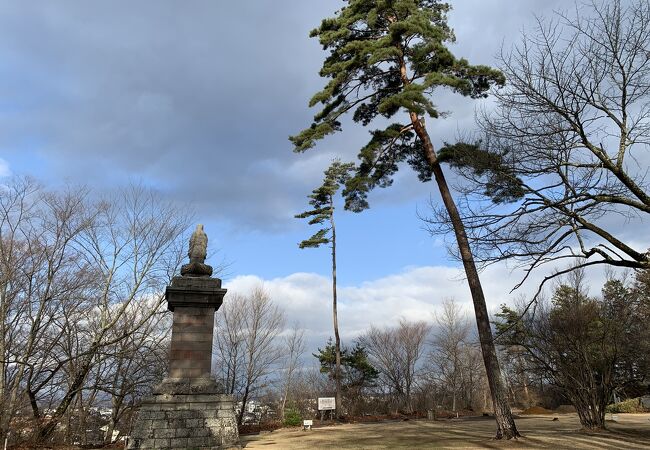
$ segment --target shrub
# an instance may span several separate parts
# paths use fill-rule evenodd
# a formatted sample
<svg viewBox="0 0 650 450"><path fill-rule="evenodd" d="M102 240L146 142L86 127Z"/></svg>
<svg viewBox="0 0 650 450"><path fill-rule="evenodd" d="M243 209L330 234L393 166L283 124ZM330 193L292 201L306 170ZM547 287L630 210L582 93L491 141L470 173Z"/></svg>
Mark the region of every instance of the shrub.
<svg viewBox="0 0 650 450"><path fill-rule="evenodd" d="M285 411L285 417L284 424L287 426L298 426L302 425L302 418L299 411L293 408L287 408Z"/></svg>
<svg viewBox="0 0 650 450"><path fill-rule="evenodd" d="M648 411L641 405L639 398L633 398L622 401L618 403L608 405L606 408L606 413L640 413Z"/></svg>

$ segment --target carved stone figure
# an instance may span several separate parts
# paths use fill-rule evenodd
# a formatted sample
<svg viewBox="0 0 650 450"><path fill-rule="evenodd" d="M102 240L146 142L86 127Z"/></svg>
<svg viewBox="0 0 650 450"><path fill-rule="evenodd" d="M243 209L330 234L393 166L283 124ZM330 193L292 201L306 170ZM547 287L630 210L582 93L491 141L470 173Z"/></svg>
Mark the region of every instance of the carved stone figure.
<svg viewBox="0 0 650 450"><path fill-rule="evenodd" d="M207 253L207 248L208 238L203 229L203 224L198 224L190 239L189 244L188 255L190 260L189 264L186 264L181 267L181 275L193 277L202 276L211 276L213 271L212 267L204 263Z"/></svg>
<svg viewBox="0 0 650 450"><path fill-rule="evenodd" d="M198 224L195 230L191 236L189 243L189 247L188 254L191 263L193 262L204 263L207 253L207 248L208 238L206 234L203 229L203 224Z"/></svg>

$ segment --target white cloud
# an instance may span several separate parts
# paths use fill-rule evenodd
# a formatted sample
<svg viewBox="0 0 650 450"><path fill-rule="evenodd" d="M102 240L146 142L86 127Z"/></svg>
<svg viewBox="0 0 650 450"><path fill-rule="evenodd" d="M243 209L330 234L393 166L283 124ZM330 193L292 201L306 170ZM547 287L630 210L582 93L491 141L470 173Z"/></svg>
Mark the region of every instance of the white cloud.
<svg viewBox="0 0 650 450"><path fill-rule="evenodd" d="M10 169L9 165L7 161L1 158L0 159L0 178L3 177L7 177L11 175L12 173Z"/></svg>
<svg viewBox="0 0 650 450"><path fill-rule="evenodd" d="M361 334L371 326L395 326L401 318L412 321L423 320L432 323L444 300L453 297L473 321L474 314L470 293L461 268L446 266L405 267L401 272L355 285L339 285L338 289L340 334L344 345L349 346ZM265 279L255 275L238 276L226 283L225 287L232 293L245 294L261 283L277 304L286 311L288 327L296 323L305 330L306 351L303 357L308 364L315 363L311 355L324 346L329 337L333 337L331 283L330 277L312 273L294 273L284 277ZM480 274L489 313L494 314L502 303L513 304L520 297L531 298L547 270L533 273L527 283L513 293L509 291L521 280L522 272L508 269L505 263L488 268ZM598 296L606 277L606 267L598 267L586 272L590 295ZM546 294L554 288L552 283L546 287ZM224 301L229 301L230 295L226 295Z"/></svg>
<svg viewBox="0 0 650 450"><path fill-rule="evenodd" d="M472 318L473 312L470 294L462 269L448 266L425 266L421 267L408 267L398 273L356 285L338 285L340 331L344 342L348 343L371 326L393 326L402 318L413 321L420 320L432 322L443 301L453 296ZM297 322L305 329L309 342L315 346L322 345L332 334L331 281L329 277L311 273L294 273L287 276L266 280L254 275L239 276L229 281L225 287L232 293L245 293L261 283L272 297L287 313L288 325ZM530 296L535 290L541 276L537 276L513 295L508 292L520 280L519 274L509 271L504 265L491 267L480 274L489 310L494 311L500 304L510 302L517 296L522 294ZM602 284L602 277L596 273L593 277L592 294L597 294Z"/></svg>

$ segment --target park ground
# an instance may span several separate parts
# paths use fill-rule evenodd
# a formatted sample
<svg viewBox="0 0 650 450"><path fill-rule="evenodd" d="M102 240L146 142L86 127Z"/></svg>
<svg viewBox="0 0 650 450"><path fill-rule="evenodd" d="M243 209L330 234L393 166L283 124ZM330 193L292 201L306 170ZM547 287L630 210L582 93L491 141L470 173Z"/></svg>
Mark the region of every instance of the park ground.
<svg viewBox="0 0 650 450"><path fill-rule="evenodd" d="M246 450L269 449L297 450L338 449L433 449L454 448L477 449L509 449L532 448L561 449L650 449L650 414L617 414L614 419L607 422L608 430L596 433L581 431L577 415L572 414L537 415L522 416L517 419L517 425L523 437L513 441L498 441L491 439L495 430L494 418L485 417L473 417L432 421L428 420L417 420L371 423L347 424L317 428L307 431L298 428L284 429L252 435L242 436L242 445Z"/></svg>

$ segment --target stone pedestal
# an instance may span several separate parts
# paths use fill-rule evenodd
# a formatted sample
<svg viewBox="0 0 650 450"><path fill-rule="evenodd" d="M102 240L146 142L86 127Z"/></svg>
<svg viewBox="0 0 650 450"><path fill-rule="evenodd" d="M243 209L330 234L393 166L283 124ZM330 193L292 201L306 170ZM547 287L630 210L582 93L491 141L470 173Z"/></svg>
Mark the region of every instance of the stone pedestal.
<svg viewBox="0 0 650 450"><path fill-rule="evenodd" d="M174 315L173 320L169 375L154 391L153 395L142 402L128 447L130 449L240 449L233 396L223 394L223 390L210 375L214 318L215 311L221 306L226 290L221 288L221 279L207 277L180 276L173 279L166 292L168 308Z"/></svg>

